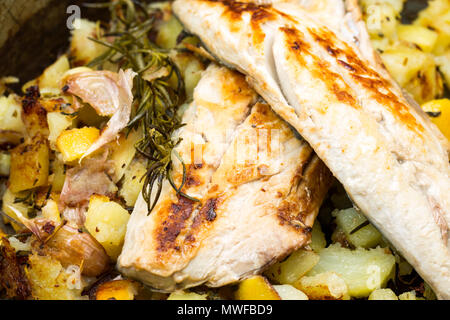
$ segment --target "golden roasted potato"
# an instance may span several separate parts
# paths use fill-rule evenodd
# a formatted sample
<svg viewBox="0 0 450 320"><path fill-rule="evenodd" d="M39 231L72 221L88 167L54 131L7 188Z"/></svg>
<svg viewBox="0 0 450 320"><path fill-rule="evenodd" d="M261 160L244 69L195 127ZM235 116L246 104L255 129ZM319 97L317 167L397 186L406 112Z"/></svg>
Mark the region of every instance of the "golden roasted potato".
<svg viewBox="0 0 450 320"><path fill-rule="evenodd" d="M53 95L57 95L61 93L61 87L62 89L61 81L62 77L66 71L70 69L69 61L66 55L63 55L57 59L54 63L45 69L41 76L37 79L37 83L40 91L42 95L48 94Z"/></svg>
<svg viewBox="0 0 450 320"><path fill-rule="evenodd" d="M370 1L365 1L363 8L365 8L366 18L366 23L368 31L371 37L375 39L388 38L394 36L396 31L397 19L398 13L395 7L388 2L383 2L374 4L368 2Z"/></svg>
<svg viewBox="0 0 450 320"><path fill-rule="evenodd" d="M380 233L374 226L370 224L364 216L354 208L347 209L341 210L335 210L333 214L336 218L337 231L342 232L346 240L355 247L372 248L378 245L381 241L382 237Z"/></svg>
<svg viewBox="0 0 450 320"><path fill-rule="evenodd" d="M31 138L37 135L48 137L49 133L47 119L47 112L44 107L40 103L40 95L38 86L34 86L27 89L25 97L22 98L22 118L24 125L26 129L27 136Z"/></svg>
<svg viewBox="0 0 450 320"><path fill-rule="evenodd" d="M322 230L320 222L316 220L314 223L311 234L311 241L310 246L313 250L314 252L319 253L322 249L326 247L326 242L325 235L322 231Z"/></svg>
<svg viewBox="0 0 450 320"><path fill-rule="evenodd" d="M70 54L73 58L73 64L76 66L80 66L88 64L90 61L104 53L108 48L104 46L88 39L89 38L99 39L103 32L99 24L85 19L76 19L73 24L77 26L72 32L72 37L70 45Z"/></svg>
<svg viewBox="0 0 450 320"><path fill-rule="evenodd" d="M97 139L99 137L100 133L98 129L94 127L85 127L81 128L76 128L62 131L56 140L56 145L58 149L63 155L64 162L70 162L78 159L82 157L83 155L89 148Z"/></svg>
<svg viewBox="0 0 450 320"><path fill-rule="evenodd" d="M414 290L410 290L412 291L401 293L398 297L399 300L423 300L423 298L419 298L416 296L416 292Z"/></svg>
<svg viewBox="0 0 450 320"><path fill-rule="evenodd" d="M127 206L134 206L139 194L143 188L144 180L140 178L142 178L145 174L147 170L145 161L140 159L134 159L129 166L125 172L123 181L122 186L119 191L119 195L125 200Z"/></svg>
<svg viewBox="0 0 450 320"><path fill-rule="evenodd" d="M38 134L29 142L24 143L11 150L11 161L9 183L9 189L14 193L46 185L48 181L49 169L49 150L46 139Z"/></svg>
<svg viewBox="0 0 450 320"><path fill-rule="evenodd" d="M117 203L109 200L109 197L95 195L90 198L89 207L86 216L85 226L90 233L105 249L108 255L114 260L117 258L121 251L125 236L127 224L130 215L127 210Z"/></svg>
<svg viewBox="0 0 450 320"><path fill-rule="evenodd" d="M381 55L382 60L387 69L398 83L410 93L420 103L430 100L442 95L443 89L442 80L436 70L436 66L433 55L422 51L416 48L403 45L397 45L393 46L389 46Z"/></svg>
<svg viewBox="0 0 450 320"><path fill-rule="evenodd" d="M300 279L295 285L295 287L302 291L312 300L346 300L350 299L348 292L348 288L346 283L340 276L335 273L331 272L325 272L310 276L305 276Z"/></svg>
<svg viewBox="0 0 450 320"><path fill-rule="evenodd" d="M0 176L8 176L10 171L10 167L11 157L9 153L4 152L0 152Z"/></svg>
<svg viewBox="0 0 450 320"><path fill-rule="evenodd" d="M53 200L49 199L46 203L42 208L42 216L47 219L50 220L54 221L57 226L61 221L60 213L59 211L57 202Z"/></svg>
<svg viewBox="0 0 450 320"><path fill-rule="evenodd" d="M201 77L203 70L205 70L205 66L198 57L191 53L187 52L181 52L173 57L174 61L178 67L184 80L185 86L186 98L189 100L193 98L193 93L194 89L199 81Z"/></svg>
<svg viewBox="0 0 450 320"><path fill-rule="evenodd" d="M96 300L134 300L135 295L138 293L138 285L135 281L129 280L114 280L112 281L104 282L97 288L96 295Z"/></svg>
<svg viewBox="0 0 450 320"><path fill-rule="evenodd" d="M123 134L116 142L116 140L111 143L112 149L112 153L110 157L114 164L114 176L113 181L116 182L120 180L123 176L128 167L136 154L136 150L135 145L142 137L142 132L140 129L136 131L132 130L127 137Z"/></svg>
<svg viewBox="0 0 450 320"><path fill-rule="evenodd" d="M52 178L52 192L57 193L61 192L62 189L64 184L66 175L65 172L64 164L59 158L55 158L52 162L51 164Z"/></svg>
<svg viewBox="0 0 450 320"><path fill-rule="evenodd" d="M172 15L167 21L165 21L160 25L156 39L156 44L163 48L168 49L175 48L178 35L180 34L183 28L180 22Z"/></svg>
<svg viewBox="0 0 450 320"><path fill-rule="evenodd" d="M288 258L283 261L276 263L268 269L264 274L271 280L281 284L292 284L296 283L299 279L311 270L318 262L320 258L318 254L314 252L303 249L299 249L291 254Z"/></svg>
<svg viewBox="0 0 450 320"><path fill-rule="evenodd" d="M47 121L49 129L49 135L48 139L50 143L50 147L51 146L53 150L57 139L61 133L63 131L71 126L73 122L73 117L66 115L63 114L59 112L50 112L48 113L47 114Z"/></svg>
<svg viewBox="0 0 450 320"><path fill-rule="evenodd" d="M399 25L397 29L398 38L403 41L413 43L420 47L424 52L432 52L437 42L438 37L438 33L425 27L420 26L416 25Z"/></svg>
<svg viewBox="0 0 450 320"><path fill-rule="evenodd" d="M20 139L25 133L25 128L24 124L22 120L22 110L19 98L15 94L10 94L8 97L0 96L0 143L9 143L18 144Z"/></svg>
<svg viewBox="0 0 450 320"><path fill-rule="evenodd" d="M267 279L261 276L257 275L247 279L240 282L239 286L235 294L236 300L280 300L280 296L278 294L267 280Z"/></svg>
<svg viewBox="0 0 450 320"><path fill-rule="evenodd" d="M83 288L83 284L79 274L79 270L75 267L65 269L59 261L48 256L43 256L35 253L29 256L28 265L25 270L28 279L29 279L31 286L33 298L39 300L78 300L82 299L81 293Z"/></svg>
<svg viewBox="0 0 450 320"><path fill-rule="evenodd" d="M450 4L448 0L431 0L426 8L419 13L418 18L414 21L414 25L419 25L429 29L433 30L438 33L438 36L434 50L434 54L440 55L444 53L448 48L450 44Z"/></svg>
<svg viewBox="0 0 450 320"><path fill-rule="evenodd" d="M306 276L313 276L327 272L331 272L335 273L344 280L348 287L348 295L359 298L366 297L374 290L384 287L388 281L393 276L395 269L395 258L388 249L379 248L366 250L361 248L353 250L343 248L338 244L334 244L324 249L320 253L320 260ZM298 288L303 291L302 288Z"/></svg>
<svg viewBox="0 0 450 320"><path fill-rule="evenodd" d="M422 109L430 116L432 122L436 124L436 125L445 136L450 140L450 99L436 99L438 100L433 100L426 103L422 105Z"/></svg>
<svg viewBox="0 0 450 320"><path fill-rule="evenodd" d="M168 300L207 300L206 297L206 295L199 294L197 293L180 290L174 292L172 292L167 299Z"/></svg>
<svg viewBox="0 0 450 320"><path fill-rule="evenodd" d="M308 300L308 296L304 293L293 286L291 285L273 285L273 287L278 294L280 296L281 300Z"/></svg>
<svg viewBox="0 0 450 320"><path fill-rule="evenodd" d="M369 295L368 300L398 300L398 298L394 292L390 289L376 289Z"/></svg>

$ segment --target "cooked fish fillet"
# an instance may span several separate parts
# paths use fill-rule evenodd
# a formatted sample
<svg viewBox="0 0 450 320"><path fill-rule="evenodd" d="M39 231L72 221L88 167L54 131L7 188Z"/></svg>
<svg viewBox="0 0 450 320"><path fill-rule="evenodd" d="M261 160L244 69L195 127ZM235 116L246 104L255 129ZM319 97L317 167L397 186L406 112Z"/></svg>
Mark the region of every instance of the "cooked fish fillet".
<svg viewBox="0 0 450 320"><path fill-rule="evenodd" d="M305 11L296 1L284 1L261 5L225 0L175 0L173 10L189 32L198 36L210 52L220 61L243 72L252 86L271 106L275 112L294 127L311 146L342 184L355 203L415 268L432 287L440 298L450 299L450 242L448 238L450 219L450 173L448 153L449 143L430 121L420 113L377 61L370 47L357 39L350 41L340 30L332 31L312 12ZM360 35L364 40L364 30L358 20L355 7L347 6Z"/></svg>
<svg viewBox="0 0 450 320"><path fill-rule="evenodd" d="M331 182L332 175L303 139L299 139L288 125L273 113L267 104L255 103L256 94L248 87L243 76L224 67L211 65L204 74L194 92L194 101L185 112L182 120L187 124L177 132L183 139L176 150L187 165L186 184L182 191L201 201L197 202L177 196L175 191L167 184L155 209L149 214L144 199L140 196L129 221L123 250L118 260L118 267L126 275L138 279L155 288L166 291L195 286L204 283L210 286L222 286L258 272L264 267L309 242L311 227ZM174 168L174 180L181 181L182 169L180 165ZM197 151L196 144L200 146L204 157L192 155Z"/></svg>

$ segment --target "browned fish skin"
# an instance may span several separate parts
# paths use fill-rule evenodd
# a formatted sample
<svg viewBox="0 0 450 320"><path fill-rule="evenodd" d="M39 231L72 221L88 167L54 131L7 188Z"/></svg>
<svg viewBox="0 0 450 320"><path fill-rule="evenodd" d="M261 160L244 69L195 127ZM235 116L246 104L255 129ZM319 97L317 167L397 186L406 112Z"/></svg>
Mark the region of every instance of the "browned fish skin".
<svg viewBox="0 0 450 320"><path fill-rule="evenodd" d="M252 107L256 95L248 87L242 76L225 68L214 66L209 67L194 93L194 103L186 112L184 122L188 123L181 135L185 144L180 145L180 154L191 157L190 137L203 136L206 143L203 147L204 155L202 163L188 165L188 177L192 182L185 185L183 191L198 198L199 203L175 195L172 188L167 188L154 211L147 217L146 206L141 197L138 201L129 223L124 248L118 262L119 269L129 276L137 278L158 289L169 291L179 288L190 287L204 283L210 286L222 286L258 272L268 264L309 242L311 227L332 180L332 175L304 141L298 139L293 132L271 109L267 104L257 103ZM229 123L228 129L232 129L225 144L219 143L223 137L213 132L213 126L201 126L211 113L216 115L221 123ZM209 92L218 82L224 87L220 97ZM220 99L224 109L217 109L212 99ZM247 104L237 112L236 101ZM180 180L180 171L176 171L175 176ZM221 128L220 135L228 130ZM209 158L208 154L214 154L214 159ZM255 155L249 159L245 155Z"/></svg>
<svg viewBox="0 0 450 320"><path fill-rule="evenodd" d="M360 31L359 37L348 37L336 22L330 23L332 31L316 13L305 11L296 0L272 1L273 5L224 0L176 0L172 6L175 13L189 32L198 36L207 48L218 60L246 74L249 83L279 115L300 133L343 185L356 204L415 268L440 297L450 299L450 242L448 235L450 220L450 191L449 143L418 107L389 76L373 53L365 33ZM359 30L364 31L354 6L355 2L348 1L347 6ZM340 24L348 22L347 14Z"/></svg>

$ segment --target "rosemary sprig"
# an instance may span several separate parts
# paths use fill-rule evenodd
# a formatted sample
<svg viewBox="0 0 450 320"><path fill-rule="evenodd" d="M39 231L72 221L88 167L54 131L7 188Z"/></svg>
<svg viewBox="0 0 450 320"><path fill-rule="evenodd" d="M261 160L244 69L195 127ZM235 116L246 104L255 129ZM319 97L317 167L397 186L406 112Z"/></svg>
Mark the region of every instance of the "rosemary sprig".
<svg viewBox="0 0 450 320"><path fill-rule="evenodd" d="M147 170L144 176L143 196L147 203L149 213L153 210L161 194L164 179L166 178L179 195L197 201L182 192L186 177L186 168L181 158L177 156L183 167L183 176L181 184L178 188L171 177L172 163L172 151L181 140L172 140L172 133L183 125L177 113L177 109L184 101L184 82L177 67L170 57L169 52L152 43L149 36L152 31L159 12L155 9L149 8L137 1L124 0L112 1L108 4L111 15L110 26L108 31L104 36L115 40L108 42L96 39L90 39L109 48L104 53L89 63L90 67L98 66L102 67L106 62L117 64L122 68L131 68L138 74L134 80L133 93L134 97L132 117L128 125L128 133L132 130L143 130L143 137L135 146L138 152L148 159ZM162 76L156 77L150 81L144 79L144 73L150 72L155 74L162 70Z"/></svg>

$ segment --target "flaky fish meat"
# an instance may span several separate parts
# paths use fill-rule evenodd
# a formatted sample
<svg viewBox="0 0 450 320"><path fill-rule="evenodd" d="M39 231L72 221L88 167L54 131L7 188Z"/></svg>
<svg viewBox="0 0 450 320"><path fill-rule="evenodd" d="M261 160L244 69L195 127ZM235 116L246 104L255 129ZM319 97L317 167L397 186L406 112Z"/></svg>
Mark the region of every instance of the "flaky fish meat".
<svg viewBox="0 0 450 320"><path fill-rule="evenodd" d="M140 280L154 288L167 291L204 284L215 287L235 282L259 272L265 267L309 243L311 228L320 206L332 181L332 175L308 144L302 139L264 103L258 102L256 93L250 88L241 74L212 63L204 73L194 92L194 99L185 112L182 121L187 124L178 130L176 136L183 139L175 150L186 165L185 183L182 191L197 201L181 196L166 181L156 207L149 213L144 198L140 196L129 221L123 250L118 260L118 268L126 275ZM174 179L177 185L181 184L183 170L180 162L174 157Z"/></svg>
<svg viewBox="0 0 450 320"><path fill-rule="evenodd" d="M356 1L318 1L328 10L312 7L316 1L267 1L261 2L221 0L176 0L172 5L174 12L188 31L198 36L208 51L220 62L245 74L248 82L279 116L289 123L310 145L344 187L354 202L393 245L414 267L441 299L450 299L450 243L448 235L450 220L450 191L449 142L423 114L415 103L391 78L370 46L365 28L359 16ZM341 11L335 10L338 19L326 19L330 2Z"/></svg>

